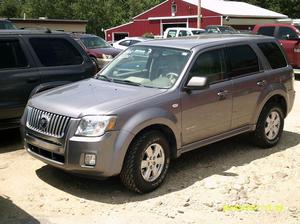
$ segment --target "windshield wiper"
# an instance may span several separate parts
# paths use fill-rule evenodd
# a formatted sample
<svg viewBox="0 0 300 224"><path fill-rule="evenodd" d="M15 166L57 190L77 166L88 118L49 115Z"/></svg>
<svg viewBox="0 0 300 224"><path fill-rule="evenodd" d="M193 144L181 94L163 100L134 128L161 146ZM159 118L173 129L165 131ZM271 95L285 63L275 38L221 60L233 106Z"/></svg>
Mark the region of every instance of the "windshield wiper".
<svg viewBox="0 0 300 224"><path fill-rule="evenodd" d="M99 79L110 82L113 82L114 80L105 75L101 75L97 76L97 79Z"/></svg>
<svg viewBox="0 0 300 224"><path fill-rule="evenodd" d="M142 84L138 83L128 80L114 79L113 80L114 82L127 84L137 86L142 86Z"/></svg>

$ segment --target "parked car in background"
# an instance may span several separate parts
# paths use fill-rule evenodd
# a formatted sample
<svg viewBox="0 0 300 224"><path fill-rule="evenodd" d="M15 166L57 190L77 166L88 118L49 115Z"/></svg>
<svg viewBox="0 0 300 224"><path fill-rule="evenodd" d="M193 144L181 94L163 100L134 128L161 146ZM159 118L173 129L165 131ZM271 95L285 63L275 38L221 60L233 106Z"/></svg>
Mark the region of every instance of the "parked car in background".
<svg viewBox="0 0 300 224"><path fill-rule="evenodd" d="M206 32L205 31L204 29L191 28L175 27L173 28L168 28L165 30L163 38L173 38L180 37L193 36L200 35Z"/></svg>
<svg viewBox="0 0 300 224"><path fill-rule="evenodd" d="M152 40L154 39L139 37L127 37L127 38L117 41L113 43L112 42L112 46L118 49L124 50L128 48L128 47L133 45L144 41Z"/></svg>
<svg viewBox="0 0 300 224"><path fill-rule="evenodd" d="M20 118L22 115L27 102L30 96L54 87L91 77L95 74L96 69L91 60L80 46L69 35L57 32L51 33L39 31L19 30L11 31L1 30L0 33L0 124L0 130L18 127L20 123Z"/></svg>
<svg viewBox="0 0 300 224"><path fill-rule="evenodd" d="M15 25L10 21L5 19L0 19L0 30L12 30L17 29Z"/></svg>
<svg viewBox="0 0 300 224"><path fill-rule="evenodd" d="M22 120L26 149L32 156L62 170L85 175L108 177L120 174L123 184L131 190L140 193L144 193L152 191L162 184L167 174L171 159L175 159L184 153L212 143L244 133L249 132L253 142L260 147L267 148L275 146L282 137L285 118L291 110L294 102L293 72L275 38L252 35L216 36L206 37L150 41L131 46L93 78L48 91L31 98ZM125 68L132 67L130 71Z"/></svg>
<svg viewBox="0 0 300 224"><path fill-rule="evenodd" d="M293 24L295 25L287 24L265 24L261 25L256 25L254 29L253 30L254 33L260 35L271 36L277 38L286 52L289 62L293 67L295 69L295 73L300 74L300 24Z"/></svg>
<svg viewBox="0 0 300 224"><path fill-rule="evenodd" d="M100 70L107 64L113 60L122 50L114 48L102 38L95 35L87 34L74 34L73 36L75 40L79 43L91 58L96 66L98 70Z"/></svg>
<svg viewBox="0 0 300 224"><path fill-rule="evenodd" d="M208 26L207 26L205 30L206 32L206 33L223 34L235 34L239 33L239 32L230 26L212 25Z"/></svg>

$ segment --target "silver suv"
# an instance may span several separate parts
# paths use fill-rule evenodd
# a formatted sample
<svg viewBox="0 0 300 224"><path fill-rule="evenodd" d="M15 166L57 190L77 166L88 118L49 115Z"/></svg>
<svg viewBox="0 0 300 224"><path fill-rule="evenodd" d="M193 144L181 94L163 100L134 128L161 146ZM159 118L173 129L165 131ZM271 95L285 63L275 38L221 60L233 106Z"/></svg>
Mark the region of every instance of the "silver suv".
<svg viewBox="0 0 300 224"><path fill-rule="evenodd" d="M93 78L43 92L32 97L23 116L25 147L30 154L48 164L69 172L104 177L119 175L125 186L134 191L141 193L150 192L159 186L165 178L171 161L186 152L249 131L255 144L263 148L272 147L278 143L282 135L285 118L292 108L295 95L293 84L294 75L292 67L288 65L280 46L274 38L268 37L235 35L223 37L210 35L193 39L175 39L144 42L130 47Z"/></svg>

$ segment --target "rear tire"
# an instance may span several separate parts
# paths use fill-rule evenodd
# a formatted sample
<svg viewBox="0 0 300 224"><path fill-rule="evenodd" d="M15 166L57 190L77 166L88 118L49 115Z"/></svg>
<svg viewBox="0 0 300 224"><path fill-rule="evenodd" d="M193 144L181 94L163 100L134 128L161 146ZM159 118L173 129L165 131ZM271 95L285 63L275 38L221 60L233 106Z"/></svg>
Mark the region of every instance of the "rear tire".
<svg viewBox="0 0 300 224"><path fill-rule="evenodd" d="M270 103L266 105L265 106L262 111L259 118L256 129L252 135L252 139L254 144L262 148L270 148L276 145L277 145L281 138L283 132L284 124L284 114L280 106L274 103Z"/></svg>
<svg viewBox="0 0 300 224"><path fill-rule="evenodd" d="M146 193L150 192L154 190L161 185L165 178L169 167L170 161L170 149L168 141L165 139L164 135L157 131L151 131L142 134L136 138L129 148L125 158L122 170L120 176L122 182L129 190L134 191L138 193Z"/></svg>

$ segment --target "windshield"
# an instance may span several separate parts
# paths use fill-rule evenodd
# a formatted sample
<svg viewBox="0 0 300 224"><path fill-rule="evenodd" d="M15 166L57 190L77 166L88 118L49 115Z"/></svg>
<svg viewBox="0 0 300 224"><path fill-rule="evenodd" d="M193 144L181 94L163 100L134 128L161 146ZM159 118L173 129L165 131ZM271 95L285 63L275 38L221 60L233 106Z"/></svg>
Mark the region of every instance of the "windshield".
<svg viewBox="0 0 300 224"><path fill-rule="evenodd" d="M137 85L155 88L171 88L177 80L186 64L189 58L191 53L190 51L174 49L162 47L140 46L133 46L129 48L119 56L110 64L96 76L99 79L115 82L119 82L130 85Z"/></svg>
<svg viewBox="0 0 300 224"><path fill-rule="evenodd" d="M231 27L219 27L220 31L223 33L228 33L233 34L231 33L236 33L235 29L234 29Z"/></svg>
<svg viewBox="0 0 300 224"><path fill-rule="evenodd" d="M99 37L83 37L79 39L82 41L86 48L90 49L97 48L107 48L111 47L105 40Z"/></svg>
<svg viewBox="0 0 300 224"><path fill-rule="evenodd" d="M16 29L16 27L10 22L4 21L0 21L0 29Z"/></svg>

